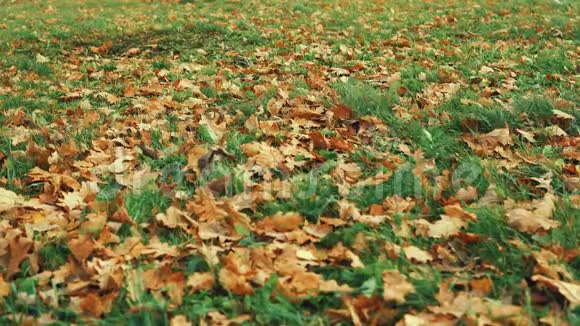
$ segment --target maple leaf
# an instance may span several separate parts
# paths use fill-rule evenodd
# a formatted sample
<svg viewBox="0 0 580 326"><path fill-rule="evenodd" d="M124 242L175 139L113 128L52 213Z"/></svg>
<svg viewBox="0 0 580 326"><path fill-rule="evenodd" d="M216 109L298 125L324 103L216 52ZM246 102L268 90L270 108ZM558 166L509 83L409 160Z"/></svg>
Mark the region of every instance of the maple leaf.
<svg viewBox="0 0 580 326"><path fill-rule="evenodd" d="M467 145L471 148L478 153L482 153L489 154L489 151L507 146L512 144L513 142L509 129L510 128L499 128L501 129L496 129L488 133L480 134L475 136L469 135L465 135L461 138L467 143Z"/></svg>
<svg viewBox="0 0 580 326"><path fill-rule="evenodd" d="M196 190L194 201L188 202L187 207L189 209L198 217L200 221L213 221L220 220L228 216L227 212L220 207L220 203L216 201L212 193L201 187Z"/></svg>
<svg viewBox="0 0 580 326"><path fill-rule="evenodd" d="M459 234L460 230L466 226L467 226L467 221L454 217L450 217L446 215L442 215L440 220L438 220L433 223L431 223L423 219L415 220L414 222L416 229L416 233L434 238L447 238L451 236Z"/></svg>
<svg viewBox="0 0 580 326"><path fill-rule="evenodd" d="M95 245L91 238L89 234L85 234L73 239L69 240L67 244L73 256L80 262L85 261L95 248Z"/></svg>
<svg viewBox="0 0 580 326"><path fill-rule="evenodd" d="M559 222L551 219L553 211L555 210L555 201L556 197L554 195L547 193L543 199L533 202L530 209L522 208L515 208L506 212L506 220L509 225L523 232L534 233L541 230L548 230L558 226Z"/></svg>
<svg viewBox="0 0 580 326"><path fill-rule="evenodd" d="M338 164L332 174L350 184L354 184L362 175L361 168L355 163L342 163Z"/></svg>
<svg viewBox="0 0 580 326"><path fill-rule="evenodd" d="M244 264L238 256L234 253L230 253L224 260L226 265L219 271L219 281L221 285L232 293L240 295L252 294L254 290L250 282L251 277L256 273Z"/></svg>
<svg viewBox="0 0 580 326"><path fill-rule="evenodd" d="M284 161L284 157L279 150L264 143L256 142L244 144L241 147L245 154L254 159L255 159L256 163L264 167L271 168L277 167L280 163Z"/></svg>
<svg viewBox="0 0 580 326"><path fill-rule="evenodd" d="M410 245L408 246L403 247L403 251L406 257L411 260L414 261L421 263L426 263L432 261L433 259L432 255L430 253L415 246Z"/></svg>
<svg viewBox="0 0 580 326"><path fill-rule="evenodd" d="M285 213L279 212L274 215L266 218L256 224L256 229L266 233L274 231L279 232L287 232L292 231L296 229L304 222L304 218L298 213L294 212L287 212Z"/></svg>
<svg viewBox="0 0 580 326"><path fill-rule="evenodd" d="M555 279L573 280L573 277L567 269L565 265L560 260L558 256L552 252L542 248L539 252L532 252L533 256L536 261L536 265L534 267L534 273L536 273Z"/></svg>
<svg viewBox="0 0 580 326"><path fill-rule="evenodd" d="M186 284L187 286L191 287L190 293L197 292L203 290L208 290L212 289L215 283L215 279L213 273L207 272L200 272L189 275Z"/></svg>
<svg viewBox="0 0 580 326"><path fill-rule="evenodd" d="M165 213L158 213L154 218L163 225L169 228L175 228L179 226L185 229L186 227L186 220L190 220L186 213L173 206L170 206ZM195 221L190 221L193 222Z"/></svg>
<svg viewBox="0 0 580 326"><path fill-rule="evenodd" d="M322 280L320 275L312 272L297 272L291 275L279 278L277 286L286 297L294 301L303 299L309 296L314 296L318 295L320 284Z"/></svg>
<svg viewBox="0 0 580 326"><path fill-rule="evenodd" d="M22 235L20 230L16 230L12 229L6 236L7 239L9 239L9 249L10 255L7 267L7 277L9 278L13 275L18 272L21 263L28 255L29 250L33 247L34 241Z"/></svg>
<svg viewBox="0 0 580 326"><path fill-rule="evenodd" d="M469 187L460 188L455 195L457 199L467 203L472 202L476 200L478 196L478 191L475 187L471 186L467 186Z"/></svg>
<svg viewBox="0 0 580 326"><path fill-rule="evenodd" d="M400 304L404 303L406 301L405 296L412 293L415 293L415 288L412 283L407 280L407 277L396 270L387 270L382 273L382 279L384 284L383 291L383 299L386 301L394 301Z"/></svg>
<svg viewBox="0 0 580 326"><path fill-rule="evenodd" d="M450 315L457 318L468 317L472 317L481 320L485 320L488 324L494 320L504 320L514 325L518 325L523 323L529 319L525 310L518 306L504 303L487 298L483 298L473 293L462 292L455 294L446 289L447 284L443 283L440 287L440 291L437 296L440 306L435 306L429 307L429 310L437 314Z"/></svg>
<svg viewBox="0 0 580 326"><path fill-rule="evenodd" d="M85 313L87 313L92 316L98 318L104 314L105 310L101 301L99 297L93 293L90 293L84 297L80 300L80 304L79 306L81 310Z"/></svg>

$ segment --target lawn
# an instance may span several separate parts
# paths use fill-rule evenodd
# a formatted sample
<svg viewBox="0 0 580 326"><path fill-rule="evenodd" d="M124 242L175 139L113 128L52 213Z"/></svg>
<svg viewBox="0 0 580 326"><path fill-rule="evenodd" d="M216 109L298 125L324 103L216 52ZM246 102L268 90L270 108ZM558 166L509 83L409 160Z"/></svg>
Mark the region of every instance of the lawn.
<svg viewBox="0 0 580 326"><path fill-rule="evenodd" d="M47 1L0 1L0 325L128 324L133 325L579 325L580 321L580 95L580 27L577 2L565 0L465 1L224 1L51 0Z"/></svg>

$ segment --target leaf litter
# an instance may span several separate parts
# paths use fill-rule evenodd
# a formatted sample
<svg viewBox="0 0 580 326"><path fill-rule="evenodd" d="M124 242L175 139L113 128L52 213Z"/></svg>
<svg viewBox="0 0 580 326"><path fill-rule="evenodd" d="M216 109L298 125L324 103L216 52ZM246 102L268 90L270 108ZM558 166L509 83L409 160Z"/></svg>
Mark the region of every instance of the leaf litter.
<svg viewBox="0 0 580 326"><path fill-rule="evenodd" d="M98 37L91 43L56 39L72 27L57 17L60 11L70 13L59 1L44 8L46 31L27 6L6 16L0 30L19 32L2 51L0 190L0 317L3 323L28 324L115 322L129 318L173 325L212 324L339 324L454 325L459 323L485 325L522 324L567 325L578 321L578 220L579 138L576 83L578 46L573 39L573 7L540 0L537 12L520 5L498 6L485 3L454 8L441 4L427 10L423 3L398 4L390 9L370 1L354 12L327 4L272 4L254 2L251 22L238 4L139 3L131 14L98 13L94 7L72 14L89 25L91 16L106 15L111 26L131 26L124 36L107 37L103 26L92 30ZM165 27L145 20L143 15L157 9ZM10 54L33 51L30 61L9 61ZM36 36L23 37L16 21L31 25ZM61 43L63 48L48 54L46 42ZM467 21L481 21L492 27L470 26ZM549 25L539 11L553 18ZM422 19L408 18L419 12Z"/></svg>

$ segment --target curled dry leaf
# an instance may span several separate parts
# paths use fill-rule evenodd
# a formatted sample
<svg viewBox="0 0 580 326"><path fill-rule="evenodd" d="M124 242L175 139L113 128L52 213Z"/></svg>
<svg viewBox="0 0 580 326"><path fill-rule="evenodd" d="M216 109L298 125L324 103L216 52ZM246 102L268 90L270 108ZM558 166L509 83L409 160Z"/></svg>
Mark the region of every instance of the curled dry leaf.
<svg viewBox="0 0 580 326"><path fill-rule="evenodd" d="M477 219L476 215L472 213L470 213L466 211L458 204L453 204L455 205L449 205L444 207L444 211L446 215L452 218L457 218L462 220L471 221L476 221Z"/></svg>
<svg viewBox="0 0 580 326"><path fill-rule="evenodd" d="M92 316L93 317L98 318L104 314L105 310L101 301L99 297L93 293L89 293L89 294L82 298L81 298L79 307L83 312Z"/></svg>
<svg viewBox="0 0 580 326"><path fill-rule="evenodd" d="M506 323L512 325L524 325L529 319L525 310L519 306L504 303L477 295L473 293L460 292L456 295L452 293L448 293L450 297L445 300L439 299L440 305L431 307L428 309L437 314L453 316L457 318L473 318L479 320L486 320L486 324L490 324L493 320L502 320Z"/></svg>
<svg viewBox="0 0 580 326"><path fill-rule="evenodd" d="M244 144L241 147L241 148L247 156L252 158L256 160L256 163L264 167L271 168L277 167L280 163L284 161L284 157L279 150L264 143L256 142Z"/></svg>
<svg viewBox="0 0 580 326"><path fill-rule="evenodd" d="M478 197L478 192L476 188L472 186L469 186L464 188L460 188L457 192L455 196L457 199L468 203L471 202L475 201Z"/></svg>
<svg viewBox="0 0 580 326"><path fill-rule="evenodd" d="M355 163L343 163L337 165L333 173L334 175L348 183L353 184L362 176L362 172L360 167Z"/></svg>
<svg viewBox="0 0 580 326"><path fill-rule="evenodd" d="M411 314L407 314L398 322L397 322L396 326L426 326L430 325L443 326L452 326L457 325L457 320L450 316L438 314L420 313L415 315Z"/></svg>
<svg viewBox="0 0 580 326"><path fill-rule="evenodd" d="M556 291L566 298L569 302L571 306L575 307L580 305L580 285L572 283L556 280L546 277L542 275L532 275L532 280L547 287L552 290Z"/></svg>

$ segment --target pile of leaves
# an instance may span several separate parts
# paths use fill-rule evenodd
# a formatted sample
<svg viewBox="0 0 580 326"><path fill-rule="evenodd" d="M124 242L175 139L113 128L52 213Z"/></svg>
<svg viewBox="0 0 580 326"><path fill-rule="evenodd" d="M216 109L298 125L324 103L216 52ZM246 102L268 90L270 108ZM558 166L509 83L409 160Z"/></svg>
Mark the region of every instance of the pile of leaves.
<svg viewBox="0 0 580 326"><path fill-rule="evenodd" d="M366 324L427 325L578 324L580 317L580 213L580 136L577 81L579 56L577 6L563 1L535 1L534 5L475 3L437 4L357 1L299 2L284 5L274 1L214 2L83 2L11 3L0 10L0 205L0 321L4 324L102 323L197 324Z"/></svg>

